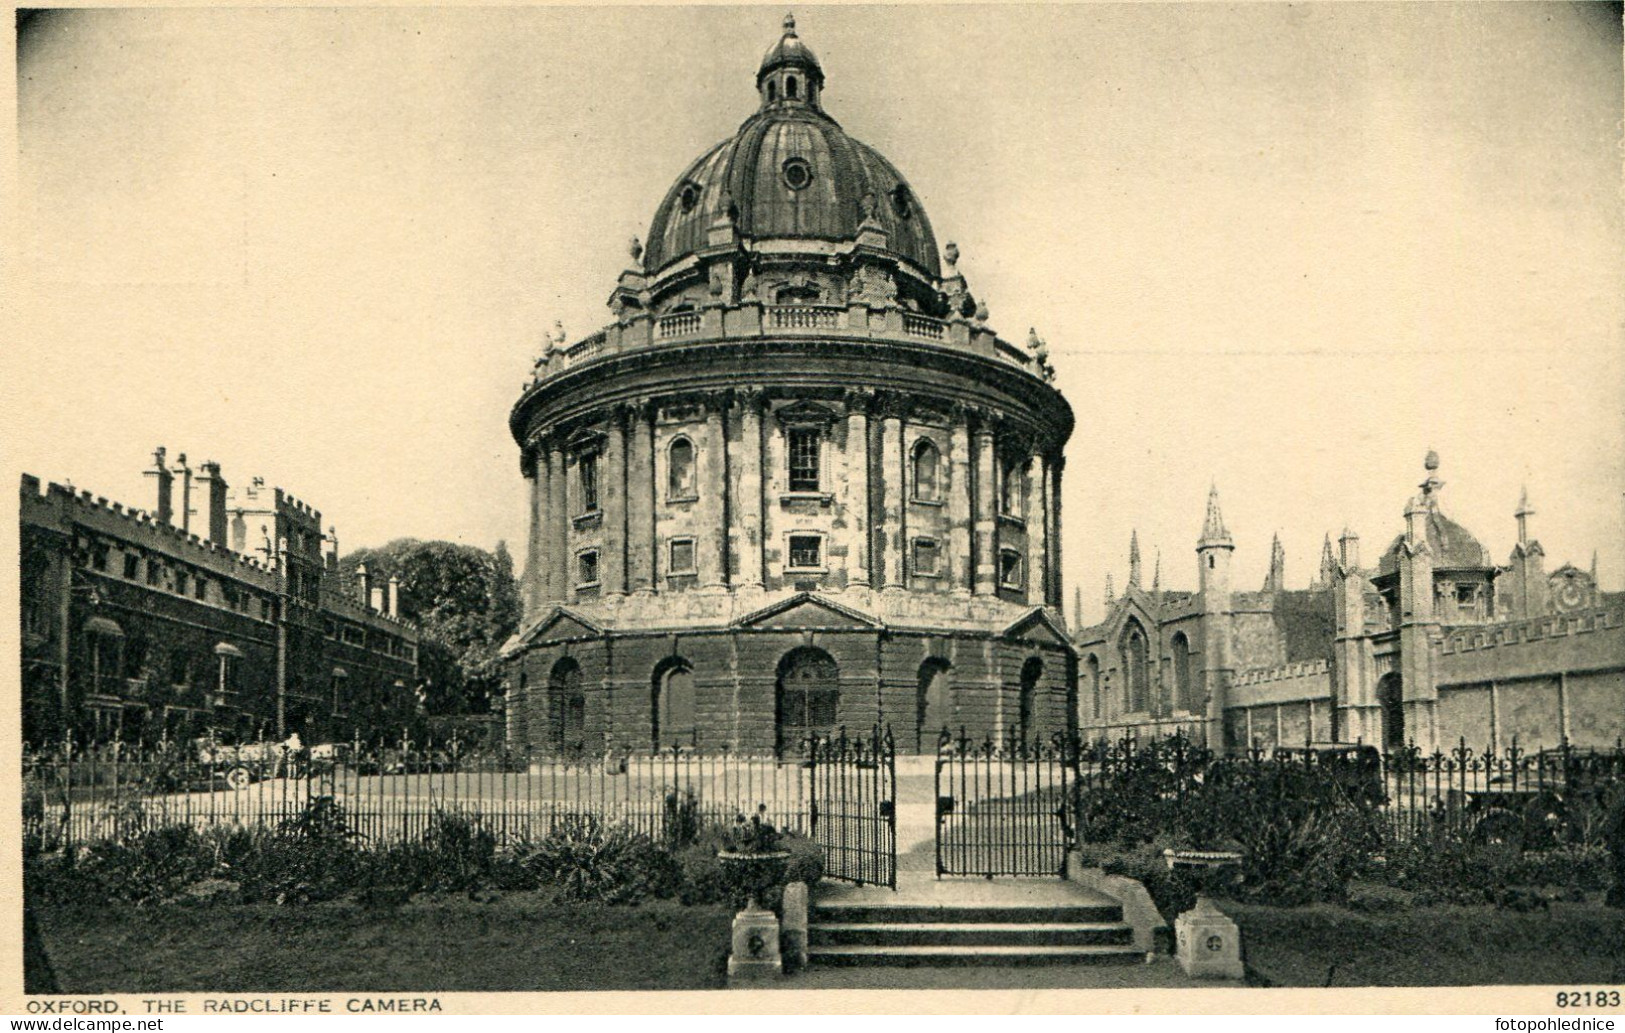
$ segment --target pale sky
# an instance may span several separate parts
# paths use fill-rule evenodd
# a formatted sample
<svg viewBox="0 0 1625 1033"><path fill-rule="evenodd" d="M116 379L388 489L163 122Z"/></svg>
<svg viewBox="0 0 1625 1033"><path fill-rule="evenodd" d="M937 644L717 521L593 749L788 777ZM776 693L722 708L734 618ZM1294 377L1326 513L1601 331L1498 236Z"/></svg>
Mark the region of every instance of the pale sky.
<svg viewBox="0 0 1625 1033"><path fill-rule="evenodd" d="M1065 576L1097 619L1106 572L1124 585L1130 529L1138 528L1148 575L1160 546L1166 588L1195 588L1194 552L1209 483L1217 481L1236 550L1236 587L1258 588L1279 530L1293 588L1314 576L1323 534L1354 527L1369 565L1398 529L1430 446L1442 453L1445 509L1506 561L1520 486L1527 482L1549 568L1598 556L1605 588L1625 583L1625 347L1622 339L1621 38L1618 7L1551 3L796 7L799 29L827 72L825 110L900 167L1005 339L1043 334L1078 419L1065 474ZM576 340L609 321L604 301L670 182L755 110L754 72L785 11L784 7L73 11L40 16L25 31L19 53L21 245L12 268L24 330L5 357L7 463L132 505L151 506L141 474L154 445L220 462L234 485L258 474L321 509L347 549L407 536L509 544L523 563L523 484L505 418L553 319Z"/></svg>

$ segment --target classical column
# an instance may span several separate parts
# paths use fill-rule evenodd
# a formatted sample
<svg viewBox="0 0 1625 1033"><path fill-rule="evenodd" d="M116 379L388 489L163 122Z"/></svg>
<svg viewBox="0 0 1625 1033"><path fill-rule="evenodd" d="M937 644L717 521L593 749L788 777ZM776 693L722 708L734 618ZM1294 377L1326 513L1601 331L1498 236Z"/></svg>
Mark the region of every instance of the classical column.
<svg viewBox="0 0 1625 1033"><path fill-rule="evenodd" d="M904 555L906 550L904 460L902 400L894 397L886 399L882 422L880 475L882 483L882 535L884 585L885 591L899 591L905 589L905 568Z"/></svg>
<svg viewBox="0 0 1625 1033"><path fill-rule="evenodd" d="M741 540L739 563L739 581L744 588L759 590L763 588L763 537L764 531L762 457L762 430L761 415L763 395L759 389L747 389L737 396L740 413L741 440L739 459L739 497L736 501L737 515L735 521L740 528Z"/></svg>
<svg viewBox="0 0 1625 1033"><path fill-rule="evenodd" d="M550 525L546 550L552 560L549 593L553 601L562 603L570 600L569 537L569 504L564 459L563 442L555 435L547 443L549 496L548 509Z"/></svg>
<svg viewBox="0 0 1625 1033"><path fill-rule="evenodd" d="M545 453L539 444L533 443L526 451L525 474L529 482L530 496L528 555L526 567L525 602L526 618L535 619L549 601L550 567L551 560L547 533L548 525L549 479Z"/></svg>
<svg viewBox="0 0 1625 1033"><path fill-rule="evenodd" d="M604 458L604 469L602 473L603 551L600 573L604 594L625 594L627 590L626 574L627 484L627 457L624 409L618 406L611 409Z"/></svg>
<svg viewBox="0 0 1625 1033"><path fill-rule="evenodd" d="M968 596L974 581L974 561L972 549L972 463L969 429L969 413L962 408L957 408L953 415L950 448L950 470L946 491L949 526L951 583L954 593Z"/></svg>
<svg viewBox="0 0 1625 1033"><path fill-rule="evenodd" d="M984 413L979 418L974 435L976 480L975 489L975 546L974 550L975 574L974 590L977 595L992 595L996 593L997 577L995 490L995 445L994 416Z"/></svg>
<svg viewBox="0 0 1625 1033"><path fill-rule="evenodd" d="M1031 451L1026 474L1026 492L1025 509L1028 552L1025 586L1027 604L1036 606L1047 605L1049 597L1048 533L1049 500L1047 488L1049 481L1046 456L1035 446Z"/></svg>
<svg viewBox="0 0 1625 1033"><path fill-rule="evenodd" d="M701 585L708 588L724 588L727 584L727 570L726 443L724 417L725 399L720 395L706 399L705 442L701 455L700 470L701 475L699 572Z"/></svg>
<svg viewBox="0 0 1625 1033"><path fill-rule="evenodd" d="M1048 544L1046 564L1049 593L1048 604L1060 610L1064 602L1061 545L1061 497L1062 477L1065 461L1063 456L1056 454L1046 458L1046 467L1049 479L1047 488L1048 506L1046 513L1046 540Z"/></svg>
<svg viewBox="0 0 1625 1033"><path fill-rule="evenodd" d="M645 402L633 408L628 414L629 423L626 497L628 570L627 578L630 592L645 594L653 591L655 580L654 526L655 508L655 469L652 406Z"/></svg>
<svg viewBox="0 0 1625 1033"><path fill-rule="evenodd" d="M847 472L845 510L847 517L847 587L869 588L871 584L871 535L869 523L870 508L868 410L873 398L872 392L854 391L846 395L847 417L845 461Z"/></svg>

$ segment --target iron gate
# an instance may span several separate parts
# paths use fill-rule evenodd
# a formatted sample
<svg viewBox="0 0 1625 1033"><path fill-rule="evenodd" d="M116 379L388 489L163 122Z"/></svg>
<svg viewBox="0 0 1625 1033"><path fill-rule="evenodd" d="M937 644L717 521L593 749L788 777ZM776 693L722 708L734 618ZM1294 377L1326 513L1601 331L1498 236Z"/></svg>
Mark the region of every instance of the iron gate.
<svg viewBox="0 0 1625 1033"><path fill-rule="evenodd" d="M946 730L939 741L935 767L936 807L936 870L938 875L1013 876L1061 876L1074 829L1070 814L1077 759L1077 741L1065 735L1029 740L1012 733L1001 739L970 740L963 732L956 740Z"/></svg>
<svg viewBox="0 0 1625 1033"><path fill-rule="evenodd" d="M822 847L827 877L859 883L896 887L895 754L890 730L877 728L867 737L848 737L844 728L838 736L811 738L808 749L810 822L813 837Z"/></svg>

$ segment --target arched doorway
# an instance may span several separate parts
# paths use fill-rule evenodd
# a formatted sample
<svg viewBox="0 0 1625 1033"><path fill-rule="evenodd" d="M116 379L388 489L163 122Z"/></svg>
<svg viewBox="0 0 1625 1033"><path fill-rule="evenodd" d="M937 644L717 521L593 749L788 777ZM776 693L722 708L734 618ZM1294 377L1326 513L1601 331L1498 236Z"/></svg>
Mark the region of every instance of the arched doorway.
<svg viewBox="0 0 1625 1033"><path fill-rule="evenodd" d="M550 744L555 752L566 755L578 755L585 749L585 699L582 688L582 676L579 664L572 658L563 658L554 665L549 677L548 696L550 727Z"/></svg>
<svg viewBox="0 0 1625 1033"><path fill-rule="evenodd" d="M1190 663L1190 648L1188 639L1184 632L1176 632L1172 637L1170 645L1173 680L1173 692L1172 709L1188 712L1194 709Z"/></svg>
<svg viewBox="0 0 1625 1033"><path fill-rule="evenodd" d="M781 751L787 748L794 749L804 740L813 736L829 736L836 727L839 700L838 667L830 655L817 647L806 646L792 650L779 662L776 685L776 748Z"/></svg>
<svg viewBox="0 0 1625 1033"><path fill-rule="evenodd" d="M1020 677L1017 731L1022 742L1028 741L1035 733L1035 707L1038 687L1043 674L1044 665L1039 657L1031 657L1023 665Z"/></svg>
<svg viewBox="0 0 1625 1033"><path fill-rule="evenodd" d="M1383 676L1378 683L1376 693L1381 715L1382 731L1382 744L1385 752L1393 752L1405 748L1407 740L1403 703L1402 680L1398 673L1390 673Z"/></svg>
<svg viewBox="0 0 1625 1033"><path fill-rule="evenodd" d="M948 726L950 714L949 686L951 678L951 664L940 658L929 658L921 664L918 674L916 705L916 751L923 754L934 751L941 732Z"/></svg>
<svg viewBox="0 0 1625 1033"><path fill-rule="evenodd" d="M692 665L682 657L671 657L657 665L653 672L651 682L651 743L655 749L677 746L697 746L697 727Z"/></svg>

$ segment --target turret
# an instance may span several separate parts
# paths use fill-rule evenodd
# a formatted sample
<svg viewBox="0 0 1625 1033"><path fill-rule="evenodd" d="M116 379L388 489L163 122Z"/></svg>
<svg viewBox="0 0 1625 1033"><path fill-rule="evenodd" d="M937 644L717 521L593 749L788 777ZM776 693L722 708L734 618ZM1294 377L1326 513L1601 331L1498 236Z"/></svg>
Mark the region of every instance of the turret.
<svg viewBox="0 0 1625 1033"><path fill-rule="evenodd" d="M1207 697L1206 726L1206 742L1210 748L1220 751L1228 750L1224 723L1231 669L1230 660L1230 566L1234 545L1224 524L1216 485L1210 488L1203 531L1196 548L1199 562L1199 583L1201 596L1204 678Z"/></svg>
<svg viewBox="0 0 1625 1033"><path fill-rule="evenodd" d="M1511 553L1510 562L1509 590L1512 616L1527 619L1545 614L1549 608L1549 583L1544 568L1544 552L1539 542L1530 536L1529 518L1536 513L1529 503L1527 487L1522 490L1515 514L1518 540Z"/></svg>

